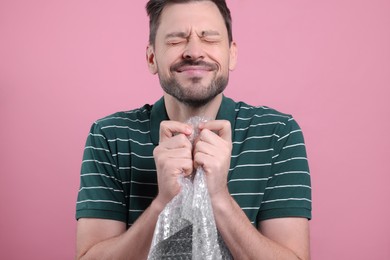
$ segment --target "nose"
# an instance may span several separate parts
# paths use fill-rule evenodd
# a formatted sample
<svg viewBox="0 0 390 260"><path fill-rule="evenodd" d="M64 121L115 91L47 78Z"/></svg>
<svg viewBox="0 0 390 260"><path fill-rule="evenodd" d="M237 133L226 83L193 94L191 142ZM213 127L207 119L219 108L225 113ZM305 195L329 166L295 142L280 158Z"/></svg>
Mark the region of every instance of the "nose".
<svg viewBox="0 0 390 260"><path fill-rule="evenodd" d="M204 52L202 44L199 39L190 38L187 43L186 47L183 53L183 58L185 59L194 60L203 59L205 55L204 56Z"/></svg>

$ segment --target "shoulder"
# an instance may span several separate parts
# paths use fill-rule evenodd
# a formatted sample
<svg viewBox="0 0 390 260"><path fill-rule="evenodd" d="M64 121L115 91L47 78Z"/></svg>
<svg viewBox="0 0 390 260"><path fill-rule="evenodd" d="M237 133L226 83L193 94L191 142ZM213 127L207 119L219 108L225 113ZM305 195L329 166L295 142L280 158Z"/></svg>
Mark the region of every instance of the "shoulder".
<svg viewBox="0 0 390 260"><path fill-rule="evenodd" d="M142 107L139 108L126 111L120 111L109 115L99 119L95 121L95 124L97 124L103 127L105 126L119 124L128 124L137 123L145 121L148 121L150 117L150 111L152 106L148 104L147 104Z"/></svg>
<svg viewBox="0 0 390 260"><path fill-rule="evenodd" d="M289 114L287 114L279 111L273 108L266 106L258 106L250 105L246 103L241 101L242 102L236 102L236 110L238 114L238 116L246 118L262 118L265 120L269 120L271 121L276 120L280 120L285 121L290 119L293 117Z"/></svg>
<svg viewBox="0 0 390 260"><path fill-rule="evenodd" d="M292 115L281 112L273 108L266 106L256 106L250 105L244 102L236 102L236 110L237 116L236 118L237 124L236 128L244 125L251 125L252 127L257 126L261 127L262 126L280 126L284 127L296 123Z"/></svg>
<svg viewBox="0 0 390 260"><path fill-rule="evenodd" d="M149 125L150 119L150 113L152 106L147 104L142 107L126 111L120 111L109 115L99 119L95 121L92 125L90 130L90 134L99 134L108 137L121 135L129 131L141 132L148 132Z"/></svg>

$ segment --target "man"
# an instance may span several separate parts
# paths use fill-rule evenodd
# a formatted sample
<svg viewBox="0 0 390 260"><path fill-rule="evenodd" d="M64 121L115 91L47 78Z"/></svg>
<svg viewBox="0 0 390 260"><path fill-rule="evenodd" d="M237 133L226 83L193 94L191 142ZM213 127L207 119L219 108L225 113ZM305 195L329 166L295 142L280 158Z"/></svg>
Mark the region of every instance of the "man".
<svg viewBox="0 0 390 260"><path fill-rule="evenodd" d="M311 217L311 196L310 179L302 133L292 117L265 107L254 107L241 103L236 103L222 94L228 82L229 71L235 68L238 48L232 38L230 12L224 0L182 1L150 0L146 6L150 20L150 38L147 50L147 60L150 71L158 76L165 95L152 106L148 105L136 110L118 113L95 122L88 137L82 166L81 183L77 205L77 259L146 259L158 216L165 206L181 190L176 178L181 174L188 175L200 165L204 170L217 227L234 259L309 259L309 230L308 221ZM194 130L185 123L192 115L215 119L199 125L200 134L197 142L192 145L187 138Z"/></svg>

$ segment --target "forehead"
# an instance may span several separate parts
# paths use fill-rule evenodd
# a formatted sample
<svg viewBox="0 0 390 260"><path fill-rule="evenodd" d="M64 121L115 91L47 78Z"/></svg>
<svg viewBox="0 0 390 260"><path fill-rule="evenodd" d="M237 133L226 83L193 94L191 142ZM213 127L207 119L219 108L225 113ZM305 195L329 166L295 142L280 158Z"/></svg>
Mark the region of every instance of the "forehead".
<svg viewBox="0 0 390 260"><path fill-rule="evenodd" d="M223 35L227 35L227 29L223 18L217 6L212 1L198 1L186 3L172 4L167 5L163 10L161 14L159 27L157 31L157 34L165 35L174 32L178 31L201 30L212 30L220 32Z"/></svg>

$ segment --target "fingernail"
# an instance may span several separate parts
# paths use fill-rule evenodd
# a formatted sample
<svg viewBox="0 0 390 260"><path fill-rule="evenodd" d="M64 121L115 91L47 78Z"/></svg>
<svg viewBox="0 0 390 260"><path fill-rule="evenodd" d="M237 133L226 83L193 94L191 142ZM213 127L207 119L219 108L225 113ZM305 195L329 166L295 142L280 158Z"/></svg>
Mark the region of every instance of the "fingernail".
<svg viewBox="0 0 390 260"><path fill-rule="evenodd" d="M192 134L193 129L189 127L186 127L186 134Z"/></svg>

